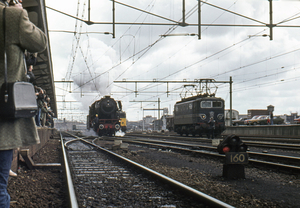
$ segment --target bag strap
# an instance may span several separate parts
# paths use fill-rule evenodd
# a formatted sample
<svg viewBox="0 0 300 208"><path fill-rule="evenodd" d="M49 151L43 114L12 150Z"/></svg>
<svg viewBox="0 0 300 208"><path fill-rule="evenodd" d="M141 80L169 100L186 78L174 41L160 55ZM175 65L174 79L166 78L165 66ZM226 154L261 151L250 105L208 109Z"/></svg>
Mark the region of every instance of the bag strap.
<svg viewBox="0 0 300 208"><path fill-rule="evenodd" d="M3 9L3 29L4 45L4 66L5 72L4 77L4 81L6 84L6 90L8 86L7 79L7 60L6 45L6 32L5 27L6 29L5 18L5 13L6 5Z"/></svg>
<svg viewBox="0 0 300 208"><path fill-rule="evenodd" d="M26 60L25 53L23 53L23 57L24 65L25 75L26 75L28 71L27 66Z"/></svg>
<svg viewBox="0 0 300 208"><path fill-rule="evenodd" d="M7 102L8 100L8 90L7 73L7 61L6 44L6 32L5 27L6 29L5 18L5 14L6 4L5 7L3 9L3 26L4 42L4 66L5 72L4 77L5 85L4 98L4 102Z"/></svg>
<svg viewBox="0 0 300 208"><path fill-rule="evenodd" d="M6 103L8 99L8 83L7 78L8 80L7 75L7 61L6 44L6 26L5 15L6 3L5 6L3 9L3 28L4 44L4 66L5 72L4 76L5 88L5 94L4 92L5 97L4 98ZM27 73L27 69L26 65L25 54L23 54L24 66L25 74Z"/></svg>

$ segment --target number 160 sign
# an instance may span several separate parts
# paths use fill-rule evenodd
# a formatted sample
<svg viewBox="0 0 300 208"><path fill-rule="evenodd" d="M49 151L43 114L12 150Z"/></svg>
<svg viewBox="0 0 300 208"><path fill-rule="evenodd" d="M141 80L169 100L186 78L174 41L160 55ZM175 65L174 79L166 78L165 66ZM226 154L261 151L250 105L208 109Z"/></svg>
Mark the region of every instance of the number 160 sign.
<svg viewBox="0 0 300 208"><path fill-rule="evenodd" d="M247 164L248 162L248 153L244 152L227 152L226 155L226 164Z"/></svg>

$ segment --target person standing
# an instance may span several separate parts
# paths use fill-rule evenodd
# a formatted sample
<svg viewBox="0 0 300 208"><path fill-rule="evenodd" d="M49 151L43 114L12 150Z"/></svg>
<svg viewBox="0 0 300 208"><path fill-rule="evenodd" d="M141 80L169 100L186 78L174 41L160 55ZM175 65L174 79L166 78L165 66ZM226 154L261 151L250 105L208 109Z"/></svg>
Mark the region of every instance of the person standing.
<svg viewBox="0 0 300 208"><path fill-rule="evenodd" d="M4 82L4 31L5 33L5 46L7 57L7 78L8 82L15 82L16 80L23 81L27 81L27 77L25 73L24 52L25 49L32 53L44 51L47 45L47 39L45 34L31 22L29 20L27 11L23 9L21 4L19 3L12 6L7 6L12 0L0 0L0 79L0 87ZM9 119L2 117L0 119L0 199L0 208L8 208L10 205L10 197L7 191L7 184L13 156L13 149L24 146L27 146L40 143L35 123L34 118L27 118ZM3 14L5 10L5 17ZM3 23L5 20L5 26Z"/></svg>
<svg viewBox="0 0 300 208"><path fill-rule="evenodd" d="M35 75L34 77L33 69L33 65L29 65L27 68L27 76L28 82L29 82L36 86Z"/></svg>
<svg viewBox="0 0 300 208"><path fill-rule="evenodd" d="M215 121L213 117L212 116L208 122L209 135L208 138L209 139L211 138L214 139L214 135L215 125Z"/></svg>
<svg viewBox="0 0 300 208"><path fill-rule="evenodd" d="M95 130L98 134L98 132L99 121L98 114L96 114L94 119L93 120L93 126L94 132Z"/></svg>
<svg viewBox="0 0 300 208"><path fill-rule="evenodd" d="M37 105L38 109L37 113L35 117L35 121L37 126L41 126L41 110L43 106L44 97L44 93L43 89L37 87L36 89L37 91L36 95L37 97Z"/></svg>
<svg viewBox="0 0 300 208"><path fill-rule="evenodd" d="M43 107L41 109L41 126L44 127L45 127L46 119L48 112L47 105L45 101L43 103Z"/></svg>

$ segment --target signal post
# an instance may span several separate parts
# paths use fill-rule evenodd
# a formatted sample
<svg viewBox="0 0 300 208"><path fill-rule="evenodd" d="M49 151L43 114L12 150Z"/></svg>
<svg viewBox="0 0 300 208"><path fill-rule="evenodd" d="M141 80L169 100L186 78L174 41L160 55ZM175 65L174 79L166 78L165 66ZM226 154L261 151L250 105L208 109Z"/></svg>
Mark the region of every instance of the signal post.
<svg viewBox="0 0 300 208"><path fill-rule="evenodd" d="M218 146L218 152L221 154L225 154L225 163L223 166L223 177L230 179L240 179L240 178L244 179L245 177L244 164L248 164L248 160L247 145L242 142L239 137L234 135L230 135L221 142Z"/></svg>

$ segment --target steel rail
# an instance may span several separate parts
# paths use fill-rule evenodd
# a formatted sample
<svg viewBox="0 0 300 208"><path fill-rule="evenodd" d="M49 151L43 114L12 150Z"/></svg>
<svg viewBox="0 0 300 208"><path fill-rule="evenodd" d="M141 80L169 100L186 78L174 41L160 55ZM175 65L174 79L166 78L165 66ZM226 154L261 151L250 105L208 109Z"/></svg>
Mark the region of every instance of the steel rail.
<svg viewBox="0 0 300 208"><path fill-rule="evenodd" d="M251 157L251 155L256 156L263 156L272 157L277 159L278 158L285 159L289 159L294 160L299 162L300 165L300 157L296 157L284 155L270 154L266 153L262 153L258 152L248 151L248 153ZM182 146L191 147L193 148L194 147L193 144L182 143L176 142L165 141L151 140L147 140L141 139L143 140L138 140L141 141L152 142L166 144L170 144ZM217 148L215 147L205 145L201 145L195 144L197 148L201 148L213 150L217 150ZM247 144L246 141L245 143Z"/></svg>
<svg viewBox="0 0 300 208"><path fill-rule="evenodd" d="M243 142L249 146L263 147L276 148L286 149L295 150L300 150L300 145L298 144L293 144L279 143L263 142L245 141ZM129 134L131 135L126 135L129 136L146 137L164 138L169 138L172 136L166 136L156 135L152 135L134 134ZM210 141L210 140L203 138L194 138L194 140L191 136L191 140L204 141ZM175 139L180 139L185 138L187 137L183 137L173 136L171 137ZM239 137L242 138L244 137ZM245 140L247 140L246 138ZM268 141L270 141L269 139Z"/></svg>
<svg viewBox="0 0 300 208"><path fill-rule="evenodd" d="M285 149L294 150L300 150L300 145L294 144L288 144L278 143L264 142L266 143L262 142L253 142L245 141L244 143L250 146L264 147L275 148Z"/></svg>
<svg viewBox="0 0 300 208"><path fill-rule="evenodd" d="M151 142L164 143L161 141L146 141L148 142L133 140L135 141L126 141L126 142L142 144L148 145L157 146L165 148L173 149L195 153L203 154L211 156L221 157L225 158L225 155L213 152L206 151L202 150L194 150L177 147L174 147L163 145L153 143ZM281 167L288 168L299 171L300 170L300 166L289 165L280 163L276 163L272 162L259 160L251 158L249 158L248 162L263 164L271 165L277 167ZM249 155L255 155L277 158L289 159L297 161L300 161L300 158L296 157L287 156L283 155L279 155L263 153L252 152L248 152ZM206 146L204 147L206 148L215 150L217 148ZM185 144L177 144L183 146L188 146ZM199 147L198 144L197 147Z"/></svg>
<svg viewBox="0 0 300 208"><path fill-rule="evenodd" d="M249 155L253 155L264 156L277 158L286 159L291 159L299 162L300 165L300 157L298 157L283 155L272 154L256 152L248 151ZM182 143L166 141L150 140L138 140L141 141L153 142L157 143L170 144L189 147L194 147L193 144ZM201 145L196 144L196 147L198 147L213 150L217 150L217 148L211 146Z"/></svg>
<svg viewBox="0 0 300 208"><path fill-rule="evenodd" d="M271 135L273 136L261 136L257 135L257 136L252 135L248 136L242 136L236 135L239 136L241 139L246 140L253 140L272 141L283 141L289 143L293 142L298 143L300 143L300 138L288 137L282 137ZM152 137L164 137L168 138L172 137L178 139L186 138L193 139L200 139L207 140L206 138L196 137L192 137L180 136L177 134L172 134L168 135L167 133L165 134L151 134L153 133L147 134L132 133L128 133L125 135L129 136ZM231 134L222 135L223 138Z"/></svg>
<svg viewBox="0 0 300 208"><path fill-rule="evenodd" d="M94 147L115 157L138 169L147 173L164 182L183 191L183 193L188 193L188 194L193 196L199 201L204 202L204 203L213 207L228 208L232 208L234 207L221 201L208 195L190 187L175 180L157 172L144 166L126 158L108 150L101 147L95 144L85 140L69 133L68 134L80 140L81 141L93 146Z"/></svg>
<svg viewBox="0 0 300 208"><path fill-rule="evenodd" d="M65 168L65 172L67 183L68 192L70 207L74 208L78 208L78 204L76 196L75 191L73 184L71 173L69 167L68 161L65 148L64 145L63 139L61 133L60 134L61 142L63 157L63 163Z"/></svg>
<svg viewBox="0 0 300 208"><path fill-rule="evenodd" d="M263 136L258 137L252 136L247 137L243 136L240 136L240 139L244 140L242 141L249 140L253 140L258 141L256 140L263 141L280 142L289 143L300 144L300 139L298 138L291 138L277 137L275 138L271 136L265 137L267 136L261 137Z"/></svg>

